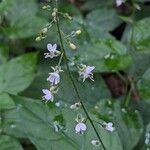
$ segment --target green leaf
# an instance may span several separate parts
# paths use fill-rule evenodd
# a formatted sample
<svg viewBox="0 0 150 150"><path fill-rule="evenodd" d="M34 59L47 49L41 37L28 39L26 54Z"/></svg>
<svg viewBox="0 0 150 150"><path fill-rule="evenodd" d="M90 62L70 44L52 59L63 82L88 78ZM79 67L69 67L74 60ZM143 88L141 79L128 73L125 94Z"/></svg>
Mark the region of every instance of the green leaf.
<svg viewBox="0 0 150 150"><path fill-rule="evenodd" d="M80 149L84 149L84 150L88 149L89 150L96 150L103 149L101 145L99 146L95 146L91 144L91 141L94 140L98 140L98 138L92 126L89 121L88 119L85 123L87 127L87 129L83 135L79 135L75 133L75 129L74 129L77 123L75 120L78 114L83 114L85 113L80 110L70 110L67 108L63 110L62 110L64 118L66 121L66 127L68 130L68 132L66 133L70 138L75 140L79 142L77 143L80 143ZM123 150L122 145L122 144L117 133L117 131L111 133L111 132L105 130L99 123L103 123L101 122L103 121L97 118L96 118L88 111L92 120L93 121L97 131L102 141L105 146L105 148L109 150L109 149L114 150ZM83 115L84 118L87 118L85 117L87 116ZM68 120L70 121L67 121Z"/></svg>
<svg viewBox="0 0 150 150"><path fill-rule="evenodd" d="M91 28L96 29L97 29L97 32L100 32L104 30L105 31L111 31L121 23L121 21L118 16L116 11L114 9L106 8L101 8L103 9L98 9L91 12L87 15L86 19L87 23Z"/></svg>
<svg viewBox="0 0 150 150"><path fill-rule="evenodd" d="M150 111L149 107L150 109L150 99L149 99L145 101L141 101L135 105L137 110L139 110L140 114L141 114L143 119L144 125L147 125L150 121L150 116L149 118Z"/></svg>
<svg viewBox="0 0 150 150"><path fill-rule="evenodd" d="M86 64L94 65L95 67L96 72L105 72L115 70L120 70L128 68L128 67L131 63L132 62L130 57L127 53L126 47L119 42L115 40L103 40L92 43L87 43L85 44L80 47L80 51L76 54L80 56L81 62L85 63Z"/></svg>
<svg viewBox="0 0 150 150"><path fill-rule="evenodd" d="M0 111L6 109L11 109L15 107L15 105L13 101L9 95L5 93L0 93Z"/></svg>
<svg viewBox="0 0 150 150"><path fill-rule="evenodd" d="M49 110L49 107L45 105L41 102L32 99L15 96L11 96L11 97L14 101L16 105L16 109L10 110L5 112L3 118L3 132L5 133L16 137L27 138L33 143L38 150L47 150L48 147L56 150L60 148L65 149L74 150L78 149L77 145L74 141L70 141L62 132L56 132L53 123L55 118L61 113L60 110L55 107L51 104L50 103L51 107Z"/></svg>
<svg viewBox="0 0 150 150"><path fill-rule="evenodd" d="M74 74L73 75L74 79L76 86L77 84L78 90L82 100L87 104L90 106L93 106L98 101L103 98L106 98L110 96L110 93L107 88L103 80L99 74L95 74L94 77L95 82L93 82L88 79L84 82L76 80L77 78L78 80L78 75ZM66 74L62 74L62 80L60 84L60 88L58 92L58 98L56 99L61 100L71 102L71 103L77 100L77 97L74 91L74 89L70 80L68 75ZM70 93L72 94L67 94Z"/></svg>
<svg viewBox="0 0 150 150"><path fill-rule="evenodd" d="M139 52L136 52L132 54L132 60L133 62L129 70L129 72L130 76L134 77L135 80L138 80L150 66L149 67L150 61L150 52L146 51L141 52L143 51Z"/></svg>
<svg viewBox="0 0 150 150"><path fill-rule="evenodd" d="M37 54L35 53L31 53L15 58L11 60L7 63L1 66L0 67L0 92L6 92L16 94L22 91L28 87L33 80L34 79L36 66Z"/></svg>
<svg viewBox="0 0 150 150"><path fill-rule="evenodd" d="M140 51L148 50L149 52L150 46L150 18L147 18L143 19L137 22L134 26L132 30L129 35L132 36L132 43L131 43L135 49L135 50ZM132 34L134 35L131 35L131 33L132 31L133 32ZM128 39L130 39L129 37Z"/></svg>
<svg viewBox="0 0 150 150"><path fill-rule="evenodd" d="M6 0L2 2L6 4L4 5L8 7L6 8L5 8L7 12L6 17L10 22L12 26L13 25L19 20L22 18L23 21L24 17L35 16L35 15L37 12L38 11L38 7L35 0L30 0L27 4L26 0L14 0L8 1L10 0Z"/></svg>
<svg viewBox="0 0 150 150"><path fill-rule="evenodd" d="M102 100L96 105L94 110L93 111L95 115L99 118L102 118L107 122L111 120L112 120L120 138L122 142L124 150L132 150L136 144L137 144L141 137L143 132L143 123L140 115L139 112L132 110L130 110L130 111L124 108L121 108L121 106L120 102L108 99L104 99L106 100Z"/></svg>
<svg viewBox="0 0 150 150"><path fill-rule="evenodd" d="M0 43L0 65L6 62L8 58L8 54L9 50L8 52L8 47L5 45Z"/></svg>
<svg viewBox="0 0 150 150"><path fill-rule="evenodd" d="M37 10L38 12L38 7L35 0L30 0L27 4L26 0L13 0L11 1L7 0L3 3L6 3L7 7L6 10L7 12L5 18L9 21L10 25L10 26L3 29L3 31L6 35L12 39L21 38L25 38L30 37L34 35L38 34L39 31L45 26L47 22L44 18L39 18L41 17L36 16Z"/></svg>
<svg viewBox="0 0 150 150"><path fill-rule="evenodd" d="M141 78L137 83L137 86L140 93L140 96L143 98L141 99L146 99L144 100L149 99L150 99L150 68L147 70L146 71Z"/></svg>
<svg viewBox="0 0 150 150"><path fill-rule="evenodd" d="M16 139L6 135L0 135L0 150L23 150L23 148L22 147Z"/></svg>
<svg viewBox="0 0 150 150"><path fill-rule="evenodd" d="M79 92L84 102L88 104L90 107L102 98L106 98L110 96L110 93L101 76L97 74L94 75L94 78L95 82L88 80L83 83L82 81L78 81L78 74L73 73L74 79L76 80L74 80L77 86L78 86ZM38 73L38 75L35 79L32 85L26 90L21 94L28 97L41 98L43 94L42 91L43 88L48 88L49 90L50 85L46 80L48 76L49 71L48 68L44 68L44 65L42 69L42 71ZM77 98L75 93L74 90L74 89L70 80L67 73L65 73L66 71L61 73L61 80L58 93L56 94L55 99L55 100L59 101L63 101L71 103L75 101L76 101Z"/></svg>
<svg viewBox="0 0 150 150"><path fill-rule="evenodd" d="M136 145L139 141L141 136L142 136L143 130L143 123L140 115L138 111L128 111L126 112L122 111L122 110L118 104L116 104L115 107L114 118L117 129L118 132L121 139L123 143L124 150L132 150Z"/></svg>
<svg viewBox="0 0 150 150"><path fill-rule="evenodd" d="M22 20L22 18L16 22L15 23L13 26L9 27L4 29L5 34L9 36L12 39L21 38L25 38L30 37L34 35L38 34L38 33L46 24L47 23L46 20L36 16L28 16L24 17Z"/></svg>

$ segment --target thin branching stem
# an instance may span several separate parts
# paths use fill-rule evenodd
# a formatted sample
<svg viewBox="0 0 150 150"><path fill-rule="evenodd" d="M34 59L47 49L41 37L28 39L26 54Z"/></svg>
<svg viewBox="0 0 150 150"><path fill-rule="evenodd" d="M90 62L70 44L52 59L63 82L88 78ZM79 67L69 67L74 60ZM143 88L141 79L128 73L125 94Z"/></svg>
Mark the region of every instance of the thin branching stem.
<svg viewBox="0 0 150 150"><path fill-rule="evenodd" d="M60 42L61 50L64 55L63 56L64 62L66 66L69 76L73 86L78 99L80 102L84 112L85 112L85 113L87 117L87 118L92 126L98 138L101 143L102 146L104 150L106 150L106 149L101 139L100 135L99 135L97 130L91 118L90 119L90 115L89 115L87 110L86 109L86 108L83 103L83 101L82 101L77 87L75 83L71 72L68 64L68 61L65 49L64 48L63 41L60 28L58 14L56 14L56 19L57 29L59 37ZM56 6L57 8L57 3Z"/></svg>

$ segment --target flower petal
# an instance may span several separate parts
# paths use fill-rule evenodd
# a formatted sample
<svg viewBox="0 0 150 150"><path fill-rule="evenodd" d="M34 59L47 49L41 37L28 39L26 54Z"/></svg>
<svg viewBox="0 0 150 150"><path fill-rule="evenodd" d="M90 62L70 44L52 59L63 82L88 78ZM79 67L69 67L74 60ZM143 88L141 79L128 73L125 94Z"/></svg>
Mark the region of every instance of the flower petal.
<svg viewBox="0 0 150 150"><path fill-rule="evenodd" d="M55 44L52 46L52 50L55 51L57 48L57 44Z"/></svg>
<svg viewBox="0 0 150 150"><path fill-rule="evenodd" d="M41 91L45 94L51 94L51 92L49 90L45 89L44 89Z"/></svg>
<svg viewBox="0 0 150 150"><path fill-rule="evenodd" d="M52 51L53 47L52 44L47 44L47 47L48 51Z"/></svg>

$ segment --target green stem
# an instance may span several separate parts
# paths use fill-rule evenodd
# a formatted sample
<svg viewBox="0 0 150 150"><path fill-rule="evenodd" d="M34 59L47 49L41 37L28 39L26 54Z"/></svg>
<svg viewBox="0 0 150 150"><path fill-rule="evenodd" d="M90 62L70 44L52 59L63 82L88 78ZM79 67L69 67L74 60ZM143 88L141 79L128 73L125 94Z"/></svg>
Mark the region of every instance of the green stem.
<svg viewBox="0 0 150 150"><path fill-rule="evenodd" d="M132 89L132 87L131 87L126 97L125 102L125 107L127 108L129 106L130 100Z"/></svg>
<svg viewBox="0 0 150 150"><path fill-rule="evenodd" d="M120 72L116 71L116 75L117 73L118 77L120 77L120 79L124 82L125 86L125 91L127 94L128 87L128 83L129 85L128 81Z"/></svg>
<svg viewBox="0 0 150 150"><path fill-rule="evenodd" d="M64 54L63 56L66 67L71 81L73 86L78 99L79 99L79 100L84 111L86 115L94 130L98 138L101 143L102 146L104 150L106 150L106 149L101 139L95 126L87 111L85 106L84 105L82 101L77 87L75 83L72 75L67 61L68 61L65 49L64 48L62 37L60 28L59 24L58 13L56 16L56 21L58 33L60 42L61 50ZM57 7L57 4L56 5Z"/></svg>
<svg viewBox="0 0 150 150"><path fill-rule="evenodd" d="M61 64L64 53L62 53L59 60L58 66L60 66L60 64Z"/></svg>

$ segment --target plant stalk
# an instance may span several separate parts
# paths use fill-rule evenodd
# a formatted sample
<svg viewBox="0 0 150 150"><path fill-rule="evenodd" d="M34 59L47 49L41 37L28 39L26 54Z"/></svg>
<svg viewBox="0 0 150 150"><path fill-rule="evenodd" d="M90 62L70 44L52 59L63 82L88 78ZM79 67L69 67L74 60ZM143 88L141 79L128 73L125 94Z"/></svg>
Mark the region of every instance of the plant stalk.
<svg viewBox="0 0 150 150"><path fill-rule="evenodd" d="M89 115L87 110L86 109L86 108L83 103L80 96L78 89L75 83L71 72L67 61L68 60L67 57L66 52L64 48L63 41L62 37L59 23L58 14L56 14L56 19L57 29L59 37L61 49L62 53L64 54L63 57L68 73L73 86L78 99L79 99L79 100L84 111L87 117L87 118L92 126L98 138L101 143L102 146L104 150L106 150L106 149L100 137L94 124L91 118L90 119L90 115ZM57 8L57 3L56 6Z"/></svg>

